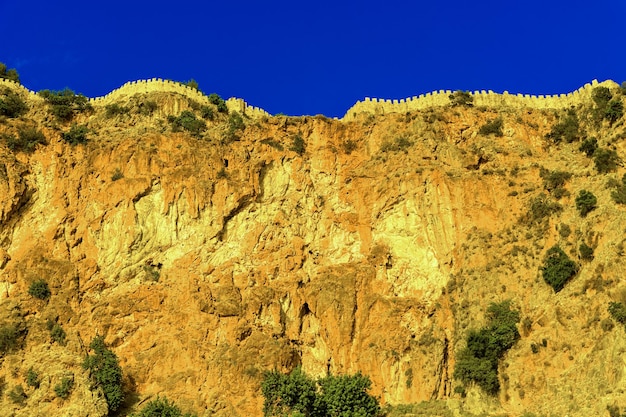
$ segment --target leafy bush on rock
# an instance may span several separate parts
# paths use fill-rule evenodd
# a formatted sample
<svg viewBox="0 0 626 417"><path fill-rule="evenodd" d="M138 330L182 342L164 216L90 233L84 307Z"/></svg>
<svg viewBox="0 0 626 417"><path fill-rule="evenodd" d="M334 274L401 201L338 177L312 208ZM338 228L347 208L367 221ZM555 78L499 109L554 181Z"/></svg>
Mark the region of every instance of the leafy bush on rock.
<svg viewBox="0 0 626 417"><path fill-rule="evenodd" d="M577 274L578 268L577 264L569 258L561 248L557 244L548 250L544 260L544 264L541 269L544 280L557 292L561 291L567 282Z"/></svg>
<svg viewBox="0 0 626 417"><path fill-rule="evenodd" d="M102 336L96 336L91 342L90 347L95 353L86 357L83 363L83 368L89 370L96 386L101 387L103 391L110 411L116 411L120 406L124 400L124 396L122 388L122 371L119 365L117 356L110 350L106 346Z"/></svg>

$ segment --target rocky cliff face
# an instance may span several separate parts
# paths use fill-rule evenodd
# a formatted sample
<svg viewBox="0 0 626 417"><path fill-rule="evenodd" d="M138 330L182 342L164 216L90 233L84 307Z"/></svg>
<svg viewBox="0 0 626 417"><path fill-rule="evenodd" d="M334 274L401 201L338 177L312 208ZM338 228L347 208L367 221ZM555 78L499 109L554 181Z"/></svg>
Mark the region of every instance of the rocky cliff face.
<svg viewBox="0 0 626 417"><path fill-rule="evenodd" d="M593 161L578 150L580 143L551 144L544 137L564 113L548 110L509 111L505 109L446 107L403 114L361 115L349 123L320 117L275 117L247 120L238 140L224 140L227 120L218 114L200 138L171 130L164 117L174 108L181 110L194 105L171 93L128 98L126 105L149 99L158 103L160 109L150 117L133 112L108 118L103 107L76 117L91 129L87 145L69 146L60 136L67 127L52 120L43 103L35 103L25 117L0 121L0 133L10 134L29 124L43 130L49 142L31 154L0 148L0 304L3 322L20 327L20 346L2 356L0 370L5 393L0 408L16 415L104 416L108 409L100 391L90 389L89 375L80 366L90 340L99 333L119 358L125 377L128 410L159 394L200 415L261 415L260 381L264 370L289 370L299 365L312 376L361 372L373 379L373 393L390 405L441 399L456 413L604 415L608 404L626 405L624 370L624 329L609 318L608 302L622 300L623 236L626 225L624 207L612 202L607 179L621 179L622 169L606 174L597 173ZM521 338L500 364L501 392L495 399L470 386L462 397L453 378L455 355L464 347L467 330L483 325L488 304L509 299L522 314ZM557 294L542 280L540 269L545 251L557 242L581 265L579 274ZM572 173L559 200L563 210L535 224L527 215L533 199L546 191L541 169ZM601 146L625 153L623 120L611 125L582 122L589 135L596 135ZM573 200L582 188L598 196L598 208L582 219ZM27 294L37 278L47 281L53 294L47 302ZM56 397L53 387L67 376L74 377L74 389L67 401ZM66 346L53 342L45 323L56 322L68 333ZM504 136L478 134L480 127L501 116ZM595 248L593 261L578 260L578 246L585 241ZM39 389L26 386L25 375L31 367L43 377ZM28 396L23 405L15 404L7 393L22 384ZM293 145L295 137L303 138L305 149Z"/></svg>

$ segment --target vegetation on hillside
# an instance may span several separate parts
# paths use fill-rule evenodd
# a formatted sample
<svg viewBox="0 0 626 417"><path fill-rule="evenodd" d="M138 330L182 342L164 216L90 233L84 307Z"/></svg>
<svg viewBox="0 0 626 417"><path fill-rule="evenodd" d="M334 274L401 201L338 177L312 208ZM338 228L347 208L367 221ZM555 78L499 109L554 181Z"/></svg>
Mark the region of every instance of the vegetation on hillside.
<svg viewBox="0 0 626 417"><path fill-rule="evenodd" d="M621 159L626 132L623 119L624 92L602 87L594 91L593 102L566 110L525 110L520 115L473 105L473 96L461 90L450 95L450 105L429 111L395 115L398 125L385 124L382 116L367 117L366 128L321 118L275 118L268 122L229 110L223 100L213 93L206 102L182 101L183 112L168 116L174 106L158 94L134 96L125 101L98 107L91 117L76 117L90 108L87 101L69 90L39 93L47 102L25 100L11 89L0 91L0 143L8 156L0 162L0 186L10 190L23 178L28 194L0 214L10 226L44 194L33 179L48 152L54 151L54 160L87 155L84 164L70 167L100 178L102 187L117 192L145 174L143 154L150 154L150 175L170 157L184 164L184 146L190 135L203 140L192 141L198 160L209 161L200 168L212 174L207 180L185 166L176 171L199 201L203 195L192 190L197 177L206 193L214 193L217 178L220 192L235 195L251 174L257 182L250 198L257 213L266 200L261 194L279 162L297 160L289 169L304 168L314 184L321 168L326 176L343 178L347 205L357 189L352 186L376 178L369 194L386 194L385 184L391 184L395 193L375 215L386 216L407 201L405 192L419 191L428 196L425 204L403 208L378 236L382 239L405 232L404 218L422 212L438 221L428 204L445 205L450 198L476 205L470 214L489 219L473 227L458 250L466 256L441 297L450 296L454 337L456 392L464 395L472 384L490 395L497 395L509 375L500 374L510 361L502 361L523 335L526 339L514 355L534 354L543 364L551 329L537 316L553 309L564 323L561 311L579 301L604 300L594 305L584 329L595 336L610 332L616 322L626 326L625 300L607 302L609 296L620 300L621 283L611 263L623 256L625 241L610 242L611 228L623 229L611 216L620 216L626 203L626 177ZM81 375L75 370L49 375L43 365L22 360L34 351L29 344L39 340L50 352L74 351L78 339L72 314L59 306L63 296L62 279L50 279L46 268L28 265L8 277L5 300L21 298L29 308L24 320L0 316L0 355L11 374L7 382L0 379L0 394L18 407L45 395L61 406L78 397ZM371 380L361 374L312 378L296 367L289 375L273 371L256 380L270 360L247 367L242 372L252 383L261 382L265 416L375 416L383 414L377 399L369 394ZM442 357L437 373L448 364L448 339L442 354L443 338L435 329L421 328L403 334L401 342L366 341L390 362L401 395L411 396L420 382L414 354ZM92 388L106 399L111 414L124 414L123 399L135 395L122 389L122 370L115 355L99 336L93 340L83 365L90 373ZM140 137L133 149L133 163L112 158L104 171L96 172L88 163L95 152L110 152L110 133ZM166 397L161 396L136 406L134 417L190 416ZM173 277L169 270L138 264L150 279L136 280L153 291L167 291ZM381 262L363 258L388 274L411 269L405 253L389 250ZM294 203L299 211L316 216L332 207L320 186L315 187L317 196ZM317 152L326 152L323 157L360 167L344 178L310 162ZM416 304L394 282L383 297L394 308L407 312ZM512 299L488 305L484 327L474 328L475 313L491 300ZM403 170L389 173L374 161L395 159ZM427 415L419 405L396 406L394 412ZM495 178L484 187L504 187L500 195L474 186L486 176ZM489 222L499 216L518 220L499 231ZM261 171L240 170L236 158L256 161ZM89 143L87 147L59 156L59 141L74 146ZM220 296L212 294L211 300L199 307L203 314L212 314ZM236 342L266 331L239 327ZM58 235L79 246L74 228L59 229ZM511 383L499 398L524 394ZM80 188L77 196L67 193L67 201L89 197L88 188ZM337 135L324 146L317 136L327 131ZM576 349L563 342L560 347L577 362ZM272 343L283 343L284 329L271 334ZM542 302L539 310L526 298L539 294ZM79 300L92 287L84 286L81 275ZM525 320L520 324L520 314L513 306L524 306ZM312 248L304 252L310 260L317 255ZM163 185L170 188L173 182L163 174ZM236 216L246 207L237 207L229 215ZM282 324L287 323L282 310L277 315ZM455 414L442 406L440 415ZM299 351L301 340L289 340ZM25 168L17 175L11 164ZM516 137L527 133L528 143ZM161 187L161 178L155 175L153 181ZM429 187L437 181L436 196ZM431 315L441 314L437 303ZM463 189L449 186L463 181ZM61 123L51 122L50 111ZM347 213L334 216L339 223ZM309 280L296 284L306 289ZM185 134L167 136L169 130ZM204 158L214 152L218 159ZM512 275L513 285L503 277ZM453 154L454 163L444 160Z"/></svg>
<svg viewBox="0 0 626 417"><path fill-rule="evenodd" d="M296 415L314 417L356 416L363 417L374 417L379 415L381 410L377 399L366 392L372 387L369 378L358 373L354 375L335 376L331 375L315 380L308 376L298 367L288 374L283 374L277 371L266 372L260 389L264 398L263 412L265 416L273 416Z"/></svg>
<svg viewBox="0 0 626 417"><path fill-rule="evenodd" d="M19 75L16 69L14 68L9 69L6 64L0 62L0 79L7 79L15 82L20 83L20 80Z"/></svg>
<svg viewBox="0 0 626 417"><path fill-rule="evenodd" d="M147 403L139 412L131 414L129 417L194 417L194 415L187 413L184 414L177 405L166 397L161 397L157 396L157 398Z"/></svg>
<svg viewBox="0 0 626 417"><path fill-rule="evenodd" d="M52 113L56 118L58 120L62 122L68 122L72 120L76 114L85 112L91 110L91 106L85 96L77 93L67 88L59 91L49 90L44 90L37 92L46 102L49 106Z"/></svg>
<svg viewBox="0 0 626 417"><path fill-rule="evenodd" d="M20 96L20 95L8 88L2 88L0 91L0 116L5 116L9 118L16 118L24 114L28 111L28 106L24 100Z"/></svg>
<svg viewBox="0 0 626 417"><path fill-rule="evenodd" d="M578 271L578 265L568 257L566 253L557 245L555 245L548 250L544 259L544 264L541 268L542 274L544 281L552 287L556 293L562 290L567 282L575 276Z"/></svg>
<svg viewBox="0 0 626 417"><path fill-rule="evenodd" d="M96 336L92 341L89 347L94 353L87 356L83 362L83 368L89 370L96 387L102 388L110 412L115 411L120 407L124 399L124 395L122 387L122 371L117 357L111 350L106 347L102 336Z"/></svg>
<svg viewBox="0 0 626 417"><path fill-rule="evenodd" d="M511 301L506 301L499 303L491 303L487 310L488 324L479 330L470 330L467 336L467 345L457 356L457 360L453 376L465 385L475 383L488 393L495 396L500 389L500 383L498 379L498 369L499 361L521 336L516 327L520 320L520 315L518 311L511 308Z"/></svg>

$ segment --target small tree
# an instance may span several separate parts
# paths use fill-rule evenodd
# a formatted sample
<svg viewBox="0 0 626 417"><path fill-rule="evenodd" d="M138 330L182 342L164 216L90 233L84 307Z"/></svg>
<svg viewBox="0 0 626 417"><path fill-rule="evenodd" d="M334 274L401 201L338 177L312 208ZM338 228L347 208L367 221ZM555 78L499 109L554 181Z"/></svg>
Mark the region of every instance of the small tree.
<svg viewBox="0 0 626 417"><path fill-rule="evenodd" d="M17 384L19 385L14 386L12 390L8 392L9 399L14 403L18 405L23 406L26 401L28 397L24 390L22 386L22 385Z"/></svg>
<svg viewBox="0 0 626 417"><path fill-rule="evenodd" d="M195 90L199 90L199 85L196 80L194 80L193 78L188 81L184 83L183 84Z"/></svg>
<svg viewBox="0 0 626 417"><path fill-rule="evenodd" d="M83 368L89 370L94 381L97 386L102 388L110 411L116 411L122 403L124 398L122 387L122 371L119 365L117 356L110 350L106 346L102 336L96 336L91 342L90 347L95 353L86 357L83 363Z"/></svg>
<svg viewBox="0 0 626 417"><path fill-rule="evenodd" d="M262 394L264 398L264 404L263 408L264 416L280 416L292 411L308 415L314 410L317 405L316 390L316 383L302 371L300 367L296 367L290 374L286 375L276 371L267 372L264 377L261 387Z"/></svg>
<svg viewBox="0 0 626 417"><path fill-rule="evenodd" d="M290 150L295 152L299 155L301 156L305 153L306 149L306 146L304 140L301 135L302 134L298 134L293 138L291 147L289 148Z"/></svg>
<svg viewBox="0 0 626 417"><path fill-rule="evenodd" d="M503 136L503 130L502 132L503 122L502 118L497 118L490 121L481 126L478 133L482 135L488 135L493 134L499 137Z"/></svg>
<svg viewBox="0 0 626 417"><path fill-rule="evenodd" d="M462 106L469 107L473 106L473 97L469 91L465 91L457 90L452 94L448 95L452 106Z"/></svg>
<svg viewBox="0 0 626 417"><path fill-rule="evenodd" d="M13 324L6 324L0 327L0 354L7 353L16 349L20 346L20 331L17 325Z"/></svg>
<svg viewBox="0 0 626 417"><path fill-rule="evenodd" d="M28 371L26 377L26 379L27 385L32 387L36 389L38 389L40 385L40 381L38 373L31 367Z"/></svg>
<svg viewBox="0 0 626 417"><path fill-rule="evenodd" d="M551 140L555 143L559 143L562 141L569 143L579 140L581 135L578 117L575 112L570 110L565 117L565 118L554 125L551 130L546 136L546 138Z"/></svg>
<svg viewBox="0 0 626 417"><path fill-rule="evenodd" d="M609 304L608 311L615 320L622 324L626 326L626 306L619 302L610 302Z"/></svg>
<svg viewBox="0 0 626 417"><path fill-rule="evenodd" d="M19 75L16 69L15 68L9 69L7 68L6 64L0 62L0 78L5 79L7 79L13 81L20 84L20 80Z"/></svg>
<svg viewBox="0 0 626 417"><path fill-rule="evenodd" d="M323 404L327 416L378 416L380 413L380 407L377 399L366 392L371 388L371 383L370 379L360 373L353 375L334 376L330 375L319 380L321 401Z"/></svg>
<svg viewBox="0 0 626 417"><path fill-rule="evenodd" d="M193 417L192 414L183 414L179 407L165 397L162 398L158 397L156 399L149 402L144 406L140 412L130 415L130 417Z"/></svg>
<svg viewBox="0 0 626 417"><path fill-rule="evenodd" d="M611 196L614 201L619 204L626 204L626 173L622 178L621 182L616 184L615 186L615 190L611 191Z"/></svg>
<svg viewBox="0 0 626 417"><path fill-rule="evenodd" d="M579 246L579 251L581 259L585 260L586 261L590 261L594 259L594 250L591 246L587 245L584 241Z"/></svg>
<svg viewBox="0 0 626 417"><path fill-rule="evenodd" d="M66 333L62 327L57 323L51 320L47 320L46 325L51 337L53 341L65 347L66 341Z"/></svg>
<svg viewBox="0 0 626 417"><path fill-rule="evenodd" d="M579 148L580 151L585 153L587 157L592 157L595 152L598 148L597 138L592 137L584 140Z"/></svg>
<svg viewBox="0 0 626 417"><path fill-rule="evenodd" d="M467 347L460 352L454 371L454 377L461 380L465 384L472 382L476 383L487 393L494 395L499 391L498 370L499 361L503 356L516 342L521 337L516 326L520 319L519 311L511 309L510 301L505 301L501 303L491 303L487 310L487 315L489 322L486 327L476 330L470 330L467 339Z"/></svg>
<svg viewBox="0 0 626 417"><path fill-rule="evenodd" d="M86 144L88 140L87 134L90 132L86 125L82 125L72 124L72 125L69 131L63 133L62 136L63 140L64 140L72 146L75 146L81 144Z"/></svg>
<svg viewBox="0 0 626 417"><path fill-rule="evenodd" d="M615 150L611 149L598 148L594 153L594 161L596 169L600 173L607 173L615 170L619 161L618 153Z"/></svg>
<svg viewBox="0 0 626 417"><path fill-rule="evenodd" d="M10 89L7 88L2 90L0 93L4 97L0 97L0 116L5 116L9 118L15 118L20 116L28 111L28 107L21 97Z"/></svg>
<svg viewBox="0 0 626 417"><path fill-rule="evenodd" d="M73 377L63 377L60 383L56 384L54 387L55 394L60 398L65 399L69 398L72 391L74 385L74 381Z"/></svg>
<svg viewBox="0 0 626 417"><path fill-rule="evenodd" d="M176 132L178 131L185 130L191 133L193 136L200 137L202 133L206 130L206 122L202 120L196 118L195 114L188 110L184 110L178 117L170 116L169 115L168 120L172 127L172 131Z"/></svg>
<svg viewBox="0 0 626 417"><path fill-rule="evenodd" d="M607 105L606 109L604 113L604 118L608 120L611 125L613 124L622 117L624 113L623 102L619 99L612 99Z"/></svg>
<svg viewBox="0 0 626 417"><path fill-rule="evenodd" d="M39 279L33 282L32 282L30 286L28 291L29 295L42 300L45 300L49 298L51 294L48 284L44 279Z"/></svg>
<svg viewBox="0 0 626 417"><path fill-rule="evenodd" d="M559 292L571 278L575 276L578 270L578 267L575 262L571 260L559 246L555 245L547 251L542 268L542 274L545 281L547 283L553 288L555 292Z"/></svg>
<svg viewBox="0 0 626 417"><path fill-rule="evenodd" d="M585 217L586 215L597 207L597 199L594 194L586 190L581 190L577 196L575 200L576 207L582 217Z"/></svg>
<svg viewBox="0 0 626 417"><path fill-rule="evenodd" d="M216 105L218 112L224 113L228 114L228 110L227 106L225 102L219 95L215 93L211 93L208 97L209 102L212 104Z"/></svg>
<svg viewBox="0 0 626 417"><path fill-rule="evenodd" d="M339 376L328 376L315 381L309 377L298 367L287 375L275 371L267 372L261 385L264 400L264 416L284 416L288 415L314 417L331 417L348 416L372 417L380 415L380 407L376 398L367 393L372 384L369 378L360 374Z"/></svg>

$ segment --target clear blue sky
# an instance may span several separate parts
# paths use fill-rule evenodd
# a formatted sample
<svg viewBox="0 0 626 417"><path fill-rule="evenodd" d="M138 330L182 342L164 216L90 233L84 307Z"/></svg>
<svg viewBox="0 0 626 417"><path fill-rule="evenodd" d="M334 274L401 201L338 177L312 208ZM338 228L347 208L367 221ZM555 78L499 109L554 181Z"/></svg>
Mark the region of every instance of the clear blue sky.
<svg viewBox="0 0 626 417"><path fill-rule="evenodd" d="M570 92L593 79L626 80L626 0L566 1L535 0L519 1L362 1L320 0L315 2L239 0L162 2L158 1L32 1L0 0L0 61L19 71L23 84L32 90L69 88L91 97L102 95L131 80L159 77L182 81L194 78L205 93L216 92L225 98L237 96L272 113L343 115L352 104L365 97L403 98L441 89L508 91L512 93L549 94Z"/></svg>

